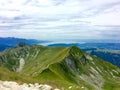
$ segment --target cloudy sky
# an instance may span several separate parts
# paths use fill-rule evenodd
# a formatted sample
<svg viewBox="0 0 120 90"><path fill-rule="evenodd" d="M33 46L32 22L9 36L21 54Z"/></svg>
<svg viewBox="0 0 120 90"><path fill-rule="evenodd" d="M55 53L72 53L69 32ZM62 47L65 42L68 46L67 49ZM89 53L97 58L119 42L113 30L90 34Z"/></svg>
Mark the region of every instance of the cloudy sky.
<svg viewBox="0 0 120 90"><path fill-rule="evenodd" d="M0 0L0 37L17 37L28 38L44 40L63 40L67 39L71 40L84 39L108 39L119 40L120 38L120 0Z"/></svg>

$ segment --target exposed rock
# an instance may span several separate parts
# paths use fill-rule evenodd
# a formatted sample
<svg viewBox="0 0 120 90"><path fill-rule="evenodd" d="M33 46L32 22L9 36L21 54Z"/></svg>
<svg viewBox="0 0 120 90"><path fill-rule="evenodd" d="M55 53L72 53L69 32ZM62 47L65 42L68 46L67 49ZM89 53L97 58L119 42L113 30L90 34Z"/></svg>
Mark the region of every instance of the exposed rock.
<svg viewBox="0 0 120 90"><path fill-rule="evenodd" d="M0 90L61 90L59 89L53 89L51 86L47 85L41 85L37 83L33 84L29 84L23 83L25 84L19 85L18 83L11 81L0 81Z"/></svg>
<svg viewBox="0 0 120 90"><path fill-rule="evenodd" d="M90 55L86 55L86 59L90 60L94 60L93 59Z"/></svg>
<svg viewBox="0 0 120 90"><path fill-rule="evenodd" d="M65 59L66 64L68 67L72 72L77 71L77 68L75 64L74 60L72 60L68 58Z"/></svg>
<svg viewBox="0 0 120 90"><path fill-rule="evenodd" d="M23 69L25 62L23 58L20 58L19 62L20 64L19 63L19 68L17 68L16 72L19 72Z"/></svg>

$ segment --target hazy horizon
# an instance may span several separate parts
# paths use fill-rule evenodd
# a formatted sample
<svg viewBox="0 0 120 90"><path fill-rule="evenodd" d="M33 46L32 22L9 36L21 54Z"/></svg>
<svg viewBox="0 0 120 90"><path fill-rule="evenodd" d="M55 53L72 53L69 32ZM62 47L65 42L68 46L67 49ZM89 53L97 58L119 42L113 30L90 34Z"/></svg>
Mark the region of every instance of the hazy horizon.
<svg viewBox="0 0 120 90"><path fill-rule="evenodd" d="M0 0L0 37L15 37L20 38L35 39L39 40L60 41L67 41L88 40L110 40L114 41L120 40L120 8L120 1L118 0L103 0L105 1L97 0L19 0L21 1L15 0Z"/></svg>

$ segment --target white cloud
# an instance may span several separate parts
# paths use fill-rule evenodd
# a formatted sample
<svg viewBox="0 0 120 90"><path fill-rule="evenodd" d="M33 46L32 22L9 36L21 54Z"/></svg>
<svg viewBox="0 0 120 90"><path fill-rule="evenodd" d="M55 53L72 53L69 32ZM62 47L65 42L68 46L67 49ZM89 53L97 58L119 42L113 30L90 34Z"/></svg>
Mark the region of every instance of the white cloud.
<svg viewBox="0 0 120 90"><path fill-rule="evenodd" d="M120 12L113 12L115 11L107 13L106 13L96 16L95 17L91 19L92 24L97 25L120 25Z"/></svg>
<svg viewBox="0 0 120 90"><path fill-rule="evenodd" d="M0 36L12 36L30 38L41 39L39 38L45 39L55 39L59 38L60 39L71 38L75 39L80 38L87 38L91 39L96 38L96 39L109 38L113 36L110 34L109 33L116 29L116 25L120 26L120 1L118 0L103 0L105 1L99 0L0 0ZM113 33L114 36L118 36L120 32L120 27L118 27L117 28L117 33ZM110 26L108 27L102 27L104 26ZM113 39L118 39L118 37L117 37ZM103 31L105 31L104 35Z"/></svg>

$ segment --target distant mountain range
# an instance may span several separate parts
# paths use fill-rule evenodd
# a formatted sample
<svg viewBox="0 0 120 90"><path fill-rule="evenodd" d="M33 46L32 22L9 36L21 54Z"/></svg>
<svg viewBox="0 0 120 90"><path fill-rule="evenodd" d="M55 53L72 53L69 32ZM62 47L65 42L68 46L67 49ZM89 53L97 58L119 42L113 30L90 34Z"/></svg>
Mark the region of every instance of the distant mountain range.
<svg viewBox="0 0 120 90"><path fill-rule="evenodd" d="M120 69L117 67L95 56L92 56L75 46L69 47L71 48L63 47L50 47L38 45L30 45L22 43L19 43L19 44L12 48L6 50L1 53L0 54L0 79L3 80L13 80L19 83L24 83L24 82L28 83L28 82L32 83L36 82L40 83L44 83L50 85L55 88L59 88L61 90L119 90L120 88Z"/></svg>
<svg viewBox="0 0 120 90"><path fill-rule="evenodd" d="M4 38L0 37L0 51L2 51L6 49L10 48L14 46L18 43L20 42L24 42L28 44L37 44L42 43L47 41L33 40L35 39L28 39L18 38L10 37Z"/></svg>
<svg viewBox="0 0 120 90"><path fill-rule="evenodd" d="M57 43L53 44L55 43L51 44L48 44L48 46L62 46L69 47L74 45L82 49L91 48L95 48L106 49L119 50L120 50L120 43L109 43L103 42L105 43L100 43L94 42L96 43L92 42L78 43L80 42L76 43L67 43L69 44L63 43Z"/></svg>

